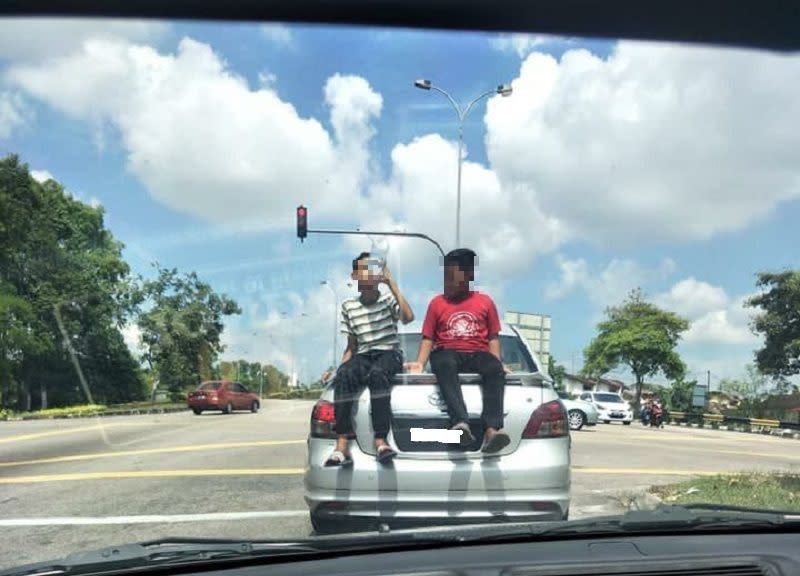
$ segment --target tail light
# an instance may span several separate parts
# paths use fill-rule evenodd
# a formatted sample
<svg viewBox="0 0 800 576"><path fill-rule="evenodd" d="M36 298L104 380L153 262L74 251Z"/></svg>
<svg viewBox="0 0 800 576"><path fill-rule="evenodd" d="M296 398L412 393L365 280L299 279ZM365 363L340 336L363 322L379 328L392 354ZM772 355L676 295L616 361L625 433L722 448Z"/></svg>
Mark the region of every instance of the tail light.
<svg viewBox="0 0 800 576"><path fill-rule="evenodd" d="M522 434L522 439L554 438L568 436L569 432L568 430L567 415L562 403L558 400L554 400L541 405L532 414Z"/></svg>
<svg viewBox="0 0 800 576"><path fill-rule="evenodd" d="M335 439L337 436L335 430L335 415L334 404L325 400L320 400L314 406L311 417L311 436L315 438L322 438Z"/></svg>

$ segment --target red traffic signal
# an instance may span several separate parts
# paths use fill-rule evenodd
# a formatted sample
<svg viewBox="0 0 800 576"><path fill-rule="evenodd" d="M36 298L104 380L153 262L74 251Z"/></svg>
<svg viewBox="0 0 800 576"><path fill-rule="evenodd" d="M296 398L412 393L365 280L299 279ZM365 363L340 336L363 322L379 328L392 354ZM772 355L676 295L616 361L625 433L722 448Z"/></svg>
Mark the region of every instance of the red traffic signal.
<svg viewBox="0 0 800 576"><path fill-rule="evenodd" d="M297 209L297 236L302 240L307 237L307 208L301 204Z"/></svg>

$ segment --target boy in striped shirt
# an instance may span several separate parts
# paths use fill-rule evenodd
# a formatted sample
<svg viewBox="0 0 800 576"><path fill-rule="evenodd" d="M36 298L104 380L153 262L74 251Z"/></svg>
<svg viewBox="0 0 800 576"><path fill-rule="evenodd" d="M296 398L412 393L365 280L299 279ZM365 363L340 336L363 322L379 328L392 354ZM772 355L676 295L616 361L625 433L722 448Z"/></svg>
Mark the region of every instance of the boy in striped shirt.
<svg viewBox="0 0 800 576"><path fill-rule="evenodd" d="M352 279L358 283L359 297L346 300L342 305L341 331L348 336L348 343L337 372L334 387L334 403L337 438L336 449L326 461L325 466L346 466L352 464L349 448L349 440L354 435L352 414L354 400L366 386L370 388L371 412L377 460L382 463L389 462L396 454L386 441L390 426L391 412L390 398L392 378L403 369L403 360L397 328L398 320L406 324L414 320L413 312L385 265L381 271L374 270L375 262L368 252L363 252L352 262ZM386 284L390 291L382 293L378 290L381 283Z"/></svg>

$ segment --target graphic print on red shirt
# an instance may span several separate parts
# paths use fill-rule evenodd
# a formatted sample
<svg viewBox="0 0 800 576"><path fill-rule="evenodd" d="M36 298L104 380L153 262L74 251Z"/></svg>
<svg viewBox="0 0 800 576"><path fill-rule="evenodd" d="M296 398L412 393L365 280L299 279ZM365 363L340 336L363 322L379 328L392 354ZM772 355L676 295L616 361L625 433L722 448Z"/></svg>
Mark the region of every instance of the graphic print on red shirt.
<svg viewBox="0 0 800 576"><path fill-rule="evenodd" d="M430 302L422 328L423 337L433 340L435 349L448 349L465 352L488 351L489 337L500 333L500 322L495 304L488 295L478 292L471 292L465 298L455 301L448 300L444 295L438 295Z"/></svg>

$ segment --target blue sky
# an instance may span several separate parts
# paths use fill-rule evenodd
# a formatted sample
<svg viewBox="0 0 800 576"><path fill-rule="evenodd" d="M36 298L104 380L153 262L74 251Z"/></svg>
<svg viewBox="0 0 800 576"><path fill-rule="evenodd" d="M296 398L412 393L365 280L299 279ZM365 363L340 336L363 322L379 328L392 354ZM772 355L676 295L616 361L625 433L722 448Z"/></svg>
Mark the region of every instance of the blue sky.
<svg viewBox="0 0 800 576"><path fill-rule="evenodd" d="M18 153L40 177L51 174L82 200L103 204L112 233L126 244L125 255L137 273L150 274L150 261L194 271L241 302L245 312L226 332L229 354L290 365L293 354L303 379L313 379L330 359L333 295L319 281L329 279L342 299L350 260L369 240L313 237L301 245L294 236L294 205L309 205L311 227L389 228L425 232L454 247L456 116L443 96L413 88L415 78L428 77L462 102L500 83L513 83L514 95L480 102L465 124L463 237L482 257L479 284L493 294L501 308L551 314L553 353L571 369L606 306L620 302L631 287L640 286L659 304L683 314L694 323L681 349L692 373L713 372L715 378L739 375L759 341L750 334L741 300L755 291L755 272L798 266L800 191L797 85L800 80L800 59L749 52L547 37L316 27L200 24L0 21L0 153ZM420 318L441 281L434 253L426 243L392 242L388 259Z"/></svg>

